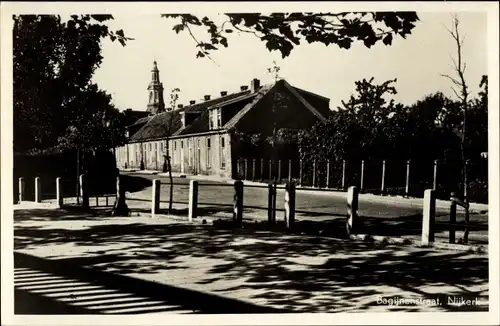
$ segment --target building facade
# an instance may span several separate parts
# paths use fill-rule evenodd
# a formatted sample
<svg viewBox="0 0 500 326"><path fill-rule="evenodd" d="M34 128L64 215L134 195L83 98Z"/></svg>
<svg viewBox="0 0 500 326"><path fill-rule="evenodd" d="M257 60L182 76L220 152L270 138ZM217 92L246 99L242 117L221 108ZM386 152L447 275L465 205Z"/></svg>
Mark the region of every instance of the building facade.
<svg viewBox="0 0 500 326"><path fill-rule="evenodd" d="M236 156L242 154L237 150L238 142L233 135L235 131L243 133L269 135L278 128L299 129L310 128L314 123L326 119L330 112L328 98L292 86L282 79L272 84L261 86L259 79L253 79L249 85L241 86L239 91L229 94L225 91L220 91L220 96L213 98L207 94L199 104L191 100L188 106L179 105L175 108L165 108L163 101L163 87L160 81L156 61L152 71L152 80L148 88L150 95L147 110L150 116L139 119L128 127L128 144L115 149L118 167L162 171L167 170L169 156L173 173L214 175L226 178L234 177Z"/></svg>

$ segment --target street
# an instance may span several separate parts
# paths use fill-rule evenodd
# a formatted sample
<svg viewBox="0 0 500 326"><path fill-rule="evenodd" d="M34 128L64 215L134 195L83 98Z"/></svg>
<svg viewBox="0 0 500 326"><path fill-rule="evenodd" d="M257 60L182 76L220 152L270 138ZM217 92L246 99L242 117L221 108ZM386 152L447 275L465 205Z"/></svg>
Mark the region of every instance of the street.
<svg viewBox="0 0 500 326"><path fill-rule="evenodd" d="M223 313L308 312L316 313L384 311L472 311L488 309L488 254L479 253L347 240L242 229L224 230L213 226L178 222L167 217L158 219L145 216L117 217L94 217L90 214L51 208L16 209L14 218L15 224L15 286L19 293L16 308L19 313L36 313L37 302L52 302L49 313L96 313L107 314L168 313ZM421 298L440 300L440 304L407 304L391 305L386 300L396 297L407 300L417 300ZM467 306L448 305L447 296L463 299L479 298L481 305ZM24 298L28 295L30 300L23 305Z"/></svg>
<svg viewBox="0 0 500 326"><path fill-rule="evenodd" d="M367 200L360 196L359 203L359 214L364 218L371 232L378 235L421 235L422 206L404 200L382 201ZM323 221L347 217L346 193L326 191L320 193L304 190L296 192L296 220ZM234 191L232 184L213 181L199 180L199 190L198 199L200 215L221 218L228 218L232 216L233 195ZM132 202L136 199L151 201L152 188L149 182L155 179L161 180L161 190L160 194L161 208L168 208L169 190L169 178L165 176L137 173L124 173L127 177L132 177L135 183L141 180L141 187L133 189L127 197L128 202ZM268 190L266 186L245 185L244 192L244 219L267 220ZM478 243L487 243L488 219L488 214L473 213L470 218L471 231L469 239ZM189 179L183 178L174 178L174 209L187 210L189 192ZM449 210L442 207L436 207L436 237L448 238L447 232L449 217ZM277 189L277 220L282 220L284 215L284 189ZM463 209L457 209L457 222L463 222L465 215ZM462 231L457 229L457 239L461 238Z"/></svg>

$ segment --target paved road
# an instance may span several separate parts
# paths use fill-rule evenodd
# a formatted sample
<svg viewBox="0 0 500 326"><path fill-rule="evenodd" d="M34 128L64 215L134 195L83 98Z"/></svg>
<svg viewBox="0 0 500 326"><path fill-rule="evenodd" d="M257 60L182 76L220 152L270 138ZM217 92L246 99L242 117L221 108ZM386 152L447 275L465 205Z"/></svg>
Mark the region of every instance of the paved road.
<svg viewBox="0 0 500 326"><path fill-rule="evenodd" d="M366 219L367 225L371 226L376 234L383 235L402 235L402 229L407 233L418 235L421 231L422 206L404 200L391 202L378 202L360 197L359 214ZM347 211L345 194L337 192L326 191L322 193L313 193L305 191L297 191L296 203L297 220L319 221L330 220L337 218L345 218ZM201 211L199 215L224 218L231 217L233 198L233 188L231 184L212 181L199 180L199 207ZM258 186L246 185L244 191L245 218L255 219L267 219L267 214L268 191L266 186ZM151 200L152 189L149 182L154 179L160 179L162 184L160 197L162 208L166 208L168 204L169 192L169 178L165 176L133 173L126 173L126 175L134 177L136 181L141 179L142 187L135 188L128 198L138 198L147 201ZM183 178L174 178L174 208L186 210L189 194L189 179ZM472 214L471 219L471 232L469 236L472 240L476 235L480 235L479 242L483 243L487 242L487 214ZM284 190L278 188L277 201L277 220L283 219L284 213ZM448 222L449 218L449 210L437 207L436 214L437 223ZM437 230L438 236L447 237L447 226L443 224L441 228ZM464 218L464 212L459 209L457 213L457 221L461 222ZM379 231L382 221L384 225L383 231ZM457 232L458 240L464 232ZM393 227L389 230L386 226L388 222Z"/></svg>
<svg viewBox="0 0 500 326"><path fill-rule="evenodd" d="M14 211L15 280L16 288L65 304L99 313L192 313L192 310L215 313L292 312L330 313L335 312L415 311L484 310L488 308L488 255L429 248L352 241L303 235L283 234L245 229L229 230L197 224L175 222L169 218L155 219L144 216L118 217L92 217L86 213L52 209L18 210ZM378 301L382 298L419 299L440 299L441 304L409 304L391 305ZM479 299L480 306L450 306L447 298L451 295L459 299Z"/></svg>

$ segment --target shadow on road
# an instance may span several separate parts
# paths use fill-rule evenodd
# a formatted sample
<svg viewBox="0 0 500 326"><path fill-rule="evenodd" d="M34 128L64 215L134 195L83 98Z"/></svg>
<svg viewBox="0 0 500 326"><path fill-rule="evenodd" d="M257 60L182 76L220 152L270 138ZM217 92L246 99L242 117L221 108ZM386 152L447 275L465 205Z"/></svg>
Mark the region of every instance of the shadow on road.
<svg viewBox="0 0 500 326"><path fill-rule="evenodd" d="M179 298L186 295L186 304L213 304L214 299L187 292L171 287L134 280L124 276L118 276L107 273L120 274L140 273L144 275L161 275L166 282L174 282L177 277L189 278L189 272L199 267L196 262L203 261L204 272L191 281L208 288L224 279L226 284L211 291L223 294L244 293L250 300L264 302L266 306L297 312L363 311L377 306L375 296L394 295L409 297L440 298L442 302L450 295L466 298L481 296L487 300L486 288L477 289L488 282L488 260L486 255L474 255L464 252L436 251L432 249L406 247L405 251L396 245L350 242L343 240L242 229L236 230L224 230L209 226L199 226L175 224L153 225L139 223L116 225L95 225L82 229L47 228L15 226L15 250L30 249L61 245L73 247L73 257L66 257L56 251L49 258L78 267L58 267L58 272L67 271L76 275L86 274L94 279L115 287L127 287L127 291L141 291L139 295ZM390 308L402 311L416 311L422 307L401 305ZM255 308L227 308L230 303L220 304L227 311L248 311ZM444 304L441 310L457 310L457 307ZM488 307L467 306L462 308L471 310L484 309ZM81 266L92 267L93 272L82 272ZM36 267L53 263L38 261Z"/></svg>
<svg viewBox="0 0 500 326"><path fill-rule="evenodd" d="M136 313L189 311L189 313L279 313L285 311L254 305L249 303L191 290L148 281L95 269L83 267L92 263L84 258L71 260L51 260L16 252L14 256L15 267L33 270L42 271L41 275L54 275L80 281L87 282L105 294L100 297L94 292L88 290L87 296L80 294L79 287L74 285L68 290L67 289L71 283L64 288L52 279L43 281L47 292L58 297L50 298L24 290L16 290L15 301L15 314L91 314L106 313L105 309L113 311L124 311L124 315L131 312L126 309L131 304L130 299L134 299L133 306ZM101 304L99 309L99 299L106 301L111 294L116 298L113 304ZM107 255L93 261L94 264L98 262L106 262L114 257ZM71 298L65 302L60 299ZM84 291L89 286L80 288ZM38 289L44 286L36 285ZM41 278L31 278L36 280Z"/></svg>

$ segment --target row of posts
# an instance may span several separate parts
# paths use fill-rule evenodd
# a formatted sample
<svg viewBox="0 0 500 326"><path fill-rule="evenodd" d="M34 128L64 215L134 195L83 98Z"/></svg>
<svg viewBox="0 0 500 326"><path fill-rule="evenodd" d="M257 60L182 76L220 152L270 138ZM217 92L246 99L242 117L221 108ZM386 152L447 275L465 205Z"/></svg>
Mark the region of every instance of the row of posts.
<svg viewBox="0 0 500 326"><path fill-rule="evenodd" d="M288 182L285 187L284 200L284 218L287 228L293 228L295 223L296 193L296 185L292 182ZM360 219L358 213L358 198L359 192L357 187L354 186L349 188L347 199L348 213L349 214L348 223L352 232L359 231L361 226ZM236 226L241 227L243 222L244 196L244 183L240 180L234 181L233 216L233 220L236 224ZM277 183L269 183L268 188L268 222L272 225L276 224L277 198ZM198 191L199 185L197 180L191 180L189 190L188 219L190 221L197 217L198 197ZM160 207L160 201L161 181L158 179L153 180L152 195L151 212L152 216L159 213Z"/></svg>
<svg viewBox="0 0 500 326"><path fill-rule="evenodd" d="M86 185L85 176L83 173L79 178L79 195L82 200L82 207L87 208L89 207L89 197ZM57 176L56 181L56 203L59 208L63 207L64 200L62 182L62 178ZM34 199L36 203L42 203L42 183L40 177L35 177L35 197ZM25 201L25 181L23 177L18 178L18 199L19 203Z"/></svg>
<svg viewBox="0 0 500 326"><path fill-rule="evenodd" d="M386 160L382 160L381 192L386 192ZM410 170L411 160L407 160L406 167L406 182L405 193L409 195L410 179ZM345 189L346 183L346 160L342 160L342 178L341 185L342 189ZM315 188L317 184L317 161L313 160L312 184ZM436 190L437 186L437 178L438 160L434 160L433 183L433 190ZM364 183L365 161L361 160L360 189L364 190ZM243 159L244 165L243 178L246 180L250 179L249 177L248 164L248 159ZM276 181L281 184L282 178L282 161L278 159L278 171ZM326 188L330 188L330 161L327 159ZM303 185L303 161L299 159L299 184ZM288 182L292 182L292 160L288 159ZM256 159L252 159L252 175L251 180L255 181L256 177ZM272 160L268 160L269 166L268 170L269 172L268 180L273 180L272 173ZM264 177L264 159L261 159L260 171L261 181Z"/></svg>
<svg viewBox="0 0 500 326"><path fill-rule="evenodd" d="M429 243L434 241L435 227L435 207L436 201L435 190L431 189L427 189L424 193L424 199L422 233L422 245L429 245ZM347 205L348 217L346 226L348 234L355 234L360 232L363 227L363 223L358 213L359 201L359 190L355 185L348 188L347 197ZM284 217L287 228L293 228L295 221L296 188L294 182L288 182L285 187L284 205L285 209ZM237 226L242 226L243 219L244 195L244 186L243 181L239 180L234 182L234 196L233 219ZM276 216L277 186L275 182L268 185L268 221L271 225L276 223ZM188 218L190 221L197 216L198 196L198 181L190 180ZM153 216L159 213L160 205L160 195L161 181L156 178L153 182L152 207L151 212ZM450 243L453 243L455 239L455 227L456 205L457 201L452 195L452 200L450 216ZM82 207L89 207L89 197L86 190L85 175L81 175L79 179L80 183L80 195L82 199ZM56 183L57 205L63 207L62 179L58 177ZM39 203L42 201L41 196L41 182L40 177L35 177L35 202ZM19 177L19 202L24 201L25 182L23 177ZM468 206L465 211L468 213Z"/></svg>

